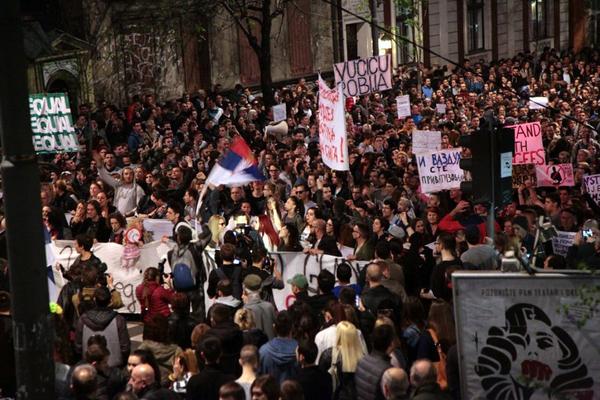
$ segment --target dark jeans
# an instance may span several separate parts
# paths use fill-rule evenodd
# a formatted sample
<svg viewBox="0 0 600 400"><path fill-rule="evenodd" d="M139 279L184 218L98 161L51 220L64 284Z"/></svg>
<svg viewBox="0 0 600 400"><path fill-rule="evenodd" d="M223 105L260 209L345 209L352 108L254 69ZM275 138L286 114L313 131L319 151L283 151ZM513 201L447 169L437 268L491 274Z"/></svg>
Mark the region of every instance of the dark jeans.
<svg viewBox="0 0 600 400"><path fill-rule="evenodd" d="M193 289L189 291L184 292L188 298L192 307L191 317L199 324L205 322L206 318L205 300L204 293L204 289L203 285L199 285L198 289Z"/></svg>

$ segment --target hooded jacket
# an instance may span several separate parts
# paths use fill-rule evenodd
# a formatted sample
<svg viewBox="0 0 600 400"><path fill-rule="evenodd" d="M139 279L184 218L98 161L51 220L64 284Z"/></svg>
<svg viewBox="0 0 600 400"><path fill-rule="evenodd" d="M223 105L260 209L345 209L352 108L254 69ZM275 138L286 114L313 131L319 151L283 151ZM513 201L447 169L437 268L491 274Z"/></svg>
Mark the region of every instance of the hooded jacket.
<svg viewBox="0 0 600 400"><path fill-rule="evenodd" d="M83 314L79 319L76 326L75 347L77 353L81 354L87 349L87 344L83 340L85 327L89 328L94 334L101 334L106 337L110 349L110 343L117 343L120 350L121 363L128 358L130 350L130 339L126 324L125 318L109 308L95 308ZM109 326L114 319L116 326L116 332L110 332ZM112 366L111 361L117 354L111 354L108 364Z"/></svg>
<svg viewBox="0 0 600 400"><path fill-rule="evenodd" d="M297 363L295 351L298 345L296 340L289 338L275 337L259 349L260 358L260 370L262 374L269 374L276 378L280 384L285 380L294 378L297 373Z"/></svg>

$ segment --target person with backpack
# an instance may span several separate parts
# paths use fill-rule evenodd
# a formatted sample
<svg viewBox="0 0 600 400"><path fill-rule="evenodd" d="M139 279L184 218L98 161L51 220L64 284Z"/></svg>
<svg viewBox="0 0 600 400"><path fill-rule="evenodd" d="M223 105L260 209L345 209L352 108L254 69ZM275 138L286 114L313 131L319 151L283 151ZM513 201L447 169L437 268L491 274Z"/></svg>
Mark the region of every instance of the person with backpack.
<svg viewBox="0 0 600 400"><path fill-rule="evenodd" d="M211 239L211 233L206 225L201 226L199 236L197 242L192 242L194 232L190 225L185 222L181 222L175 227L176 237L176 244L174 248L166 254L171 270L173 288L176 292L186 294L192 306L192 316L198 324L204 322L206 315L204 295L204 284L206 281L206 273L202 258L202 252Z"/></svg>
<svg viewBox="0 0 600 400"><path fill-rule="evenodd" d="M142 319L145 324L149 323L155 315L159 314L168 317L171 313L169 306L173 300L174 291L170 288L166 288L160 284L160 274L158 269L154 267L149 267L144 272L144 282L136 287L136 297L140 303ZM168 280L167 285L172 281Z"/></svg>
<svg viewBox="0 0 600 400"><path fill-rule="evenodd" d="M106 286L111 291L111 301L108 308L113 309L118 309L124 306L120 293L114 289L112 275L106 274L101 277L98 276L98 272L95 268L84 269L81 275L81 284L82 286L77 293L72 296L72 302L78 319L81 315L95 307L94 294L96 287Z"/></svg>
<svg viewBox="0 0 600 400"><path fill-rule="evenodd" d="M242 268L239 262L236 258L236 249L234 245L226 243L220 248L220 262L217 268L211 271L208 279L209 283L207 290L207 295L213 300L217 294L217 286L219 282L224 279L228 279L231 283L232 291L232 296L241 301L242 289Z"/></svg>

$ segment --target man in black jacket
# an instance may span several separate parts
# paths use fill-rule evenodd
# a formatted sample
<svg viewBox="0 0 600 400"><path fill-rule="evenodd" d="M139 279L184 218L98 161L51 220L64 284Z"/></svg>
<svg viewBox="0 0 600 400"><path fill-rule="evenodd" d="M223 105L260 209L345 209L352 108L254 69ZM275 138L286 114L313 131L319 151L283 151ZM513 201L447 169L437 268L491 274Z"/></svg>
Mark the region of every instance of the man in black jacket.
<svg viewBox="0 0 600 400"><path fill-rule="evenodd" d="M132 371L129 383L132 393L133 391L139 400L175 400L180 398L175 393L167 389L160 387L160 383L155 381L155 375L152 366L144 363L136 366Z"/></svg>
<svg viewBox="0 0 600 400"><path fill-rule="evenodd" d="M219 399L219 388L225 383L234 380L235 376L223 372L218 366L222 351L221 343L217 337L209 336L197 345L196 352L199 364L204 364L204 368L197 374L192 376L187 385L187 392L186 399L190 400L203 399Z"/></svg>
<svg viewBox="0 0 600 400"><path fill-rule="evenodd" d="M220 365L223 372L237 376L241 373L241 367L238 361L240 351L244 344L244 339L243 334L238 325L233 322L233 316L229 307L225 305L217 303L212 307L210 316L211 328L206 332L206 336L213 336L219 339L221 346L223 350L220 356Z"/></svg>
<svg viewBox="0 0 600 400"><path fill-rule="evenodd" d="M311 224L311 232L314 236L316 240L312 247L304 249L304 252L312 255L323 254L331 255L341 257L341 253L338 247L337 248L337 243L334 237L326 235L326 222L322 219L314 219Z"/></svg>
<svg viewBox="0 0 600 400"><path fill-rule="evenodd" d="M370 311L375 316L377 316L379 312L384 310L392 312L387 315L397 324L401 321L402 311L402 302L401 298L395 295L388 289L382 285L383 275L380 265L376 263L370 263L367 268L366 278L368 283L368 288L363 292L361 300L362 304L366 310Z"/></svg>
<svg viewBox="0 0 600 400"><path fill-rule="evenodd" d="M318 353L318 348L314 342L306 341L299 342L296 352L297 359L301 368L296 378L302 387L305 399L318 400L330 400L332 397L332 377L314 364Z"/></svg>

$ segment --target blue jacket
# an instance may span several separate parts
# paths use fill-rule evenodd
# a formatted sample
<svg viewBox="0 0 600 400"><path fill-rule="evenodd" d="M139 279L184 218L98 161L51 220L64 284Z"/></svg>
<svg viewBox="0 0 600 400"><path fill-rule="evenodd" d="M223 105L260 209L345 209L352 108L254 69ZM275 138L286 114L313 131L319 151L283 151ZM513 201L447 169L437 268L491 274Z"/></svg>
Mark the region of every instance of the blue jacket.
<svg viewBox="0 0 600 400"><path fill-rule="evenodd" d="M292 379L296 376L298 368L295 351L298 345L296 340L288 338L275 337L261 347L259 351L260 357L260 370L261 374L269 374L276 378L280 384L285 380Z"/></svg>

